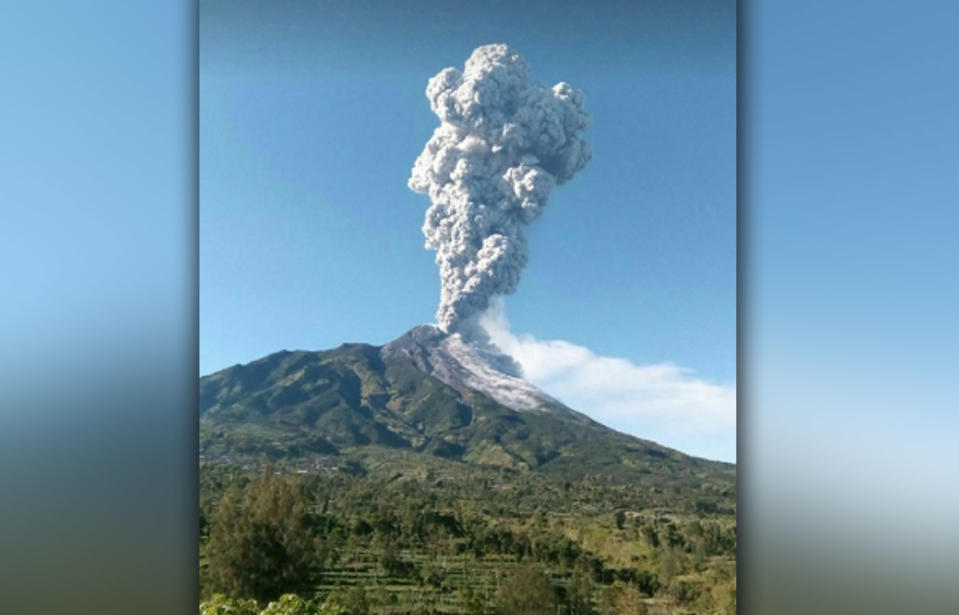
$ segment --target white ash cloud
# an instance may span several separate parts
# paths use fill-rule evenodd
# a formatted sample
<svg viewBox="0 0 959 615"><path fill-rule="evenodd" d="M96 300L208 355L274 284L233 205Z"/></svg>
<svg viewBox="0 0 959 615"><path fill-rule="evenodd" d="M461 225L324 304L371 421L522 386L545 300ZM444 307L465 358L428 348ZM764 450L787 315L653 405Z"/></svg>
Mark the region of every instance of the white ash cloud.
<svg viewBox="0 0 959 615"><path fill-rule="evenodd" d="M477 47L461 71L450 66L430 79L425 93L441 122L415 163L408 184L412 190L429 195L431 203L423 227L427 248L435 250L441 278L441 298L436 317L438 325L447 332L463 328L486 310L492 297L513 293L529 257L524 228L541 214L554 187L572 178L590 159L592 151L581 135L591 125L582 93L563 82L550 87L528 81L526 61L504 44Z"/></svg>
<svg viewBox="0 0 959 615"><path fill-rule="evenodd" d="M677 448L688 454L734 462L736 456L736 388L733 382L713 382L699 377L692 370L671 363L637 364L626 359L599 355L584 347L564 340L539 340L530 335L517 335L512 332L501 300L495 300L488 311L477 320L488 335L491 343L519 363L522 376L541 389L570 407L606 425L624 432Z"/></svg>

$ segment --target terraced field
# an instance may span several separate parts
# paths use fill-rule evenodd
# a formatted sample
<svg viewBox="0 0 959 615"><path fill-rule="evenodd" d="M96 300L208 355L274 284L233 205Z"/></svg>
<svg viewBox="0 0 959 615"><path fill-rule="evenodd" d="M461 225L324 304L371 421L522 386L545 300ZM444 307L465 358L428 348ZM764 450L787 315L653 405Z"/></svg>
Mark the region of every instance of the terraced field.
<svg viewBox="0 0 959 615"><path fill-rule="evenodd" d="M431 457L418 464L415 453L395 455L383 462L382 451L369 450L341 470L309 470L299 466L250 468L204 465L201 469L201 583L204 597L218 592L237 597L258 597L255 586L244 589L245 577L258 574L274 579L260 599L262 605L281 593L295 593L320 605L351 600L360 602L346 610L318 610L320 614L378 615L513 615L503 602L522 576L533 571L546 585L546 596L554 605L548 615L684 615L727 615L735 612L736 531L734 487L722 480L703 480L697 489L636 484L597 475L579 480L565 480L541 473L472 466ZM286 555L286 551L302 554L250 573L250 563ZM278 570L304 570L299 580L276 575ZM307 548L285 547L291 531ZM234 581L229 581L231 561L238 562ZM285 492L286 504L275 502ZM290 510L301 516L291 522ZM270 538L271 524L279 531Z"/></svg>

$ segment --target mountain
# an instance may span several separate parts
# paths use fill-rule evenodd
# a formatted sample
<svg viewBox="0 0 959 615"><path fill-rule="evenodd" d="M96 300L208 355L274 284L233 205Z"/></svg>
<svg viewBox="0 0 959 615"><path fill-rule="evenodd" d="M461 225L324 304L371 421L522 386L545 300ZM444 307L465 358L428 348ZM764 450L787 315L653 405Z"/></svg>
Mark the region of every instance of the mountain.
<svg viewBox="0 0 959 615"><path fill-rule="evenodd" d="M382 463L442 463L533 471L570 478L601 475L648 483L696 486L703 479L735 482L735 466L691 457L652 442L617 432L568 407L523 379L516 363L489 345L465 340L458 334L447 334L432 326L419 326L386 345L346 344L327 351L282 351L205 376L200 381L200 458L216 462L238 462L266 457L307 467L334 467L352 463L363 469L373 455Z"/></svg>

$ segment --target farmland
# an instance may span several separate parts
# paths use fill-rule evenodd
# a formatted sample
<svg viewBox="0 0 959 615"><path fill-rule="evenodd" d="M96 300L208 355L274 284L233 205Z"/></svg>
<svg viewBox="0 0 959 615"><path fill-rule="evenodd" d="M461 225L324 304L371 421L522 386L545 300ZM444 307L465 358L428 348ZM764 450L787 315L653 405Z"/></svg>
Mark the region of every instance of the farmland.
<svg viewBox="0 0 959 615"><path fill-rule="evenodd" d="M628 613L675 614L735 613L735 494L732 484L704 482L696 494L680 489L635 486L597 475L570 481L535 473L440 462L421 467L398 460L378 467L365 458L366 472L337 470L313 471L270 465L240 467L208 463L201 468L201 590L204 600L254 599L262 607L284 594L295 594L317 613L440 614L483 614L525 612L522 600L532 600L537 613L616 615Z"/></svg>

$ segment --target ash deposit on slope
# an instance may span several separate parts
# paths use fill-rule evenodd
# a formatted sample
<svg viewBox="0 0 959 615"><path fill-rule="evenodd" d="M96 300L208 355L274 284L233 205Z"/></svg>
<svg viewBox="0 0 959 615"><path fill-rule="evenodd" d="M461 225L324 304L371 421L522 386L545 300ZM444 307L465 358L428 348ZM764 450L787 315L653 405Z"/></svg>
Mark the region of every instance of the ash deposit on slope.
<svg viewBox="0 0 959 615"><path fill-rule="evenodd" d="M502 405L517 411L561 411L576 415L581 415L523 379L518 365L512 358L502 353L498 348L475 337L468 338L457 332L447 333L433 325L422 325L414 328L399 338L381 348L381 354L385 357L401 354L410 358L419 370L462 392L473 390L480 392Z"/></svg>

